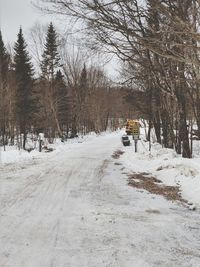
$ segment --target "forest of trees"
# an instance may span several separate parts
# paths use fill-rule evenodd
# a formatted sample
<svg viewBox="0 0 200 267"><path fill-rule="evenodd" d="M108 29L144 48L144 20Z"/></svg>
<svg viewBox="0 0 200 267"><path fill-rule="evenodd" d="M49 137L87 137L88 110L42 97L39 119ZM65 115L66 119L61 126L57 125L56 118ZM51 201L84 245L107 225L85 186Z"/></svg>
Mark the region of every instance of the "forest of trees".
<svg viewBox="0 0 200 267"><path fill-rule="evenodd" d="M85 134L92 131L99 133L109 128L116 129L119 125L119 118L121 119L132 116L131 105L126 105L124 99L125 91L113 85L100 67L86 64L78 50L73 56L61 50L58 35L53 24L51 22L45 32L39 32L38 25L31 30L32 40L42 34L44 42L41 52L36 51L38 42L37 41L29 48L22 31L21 26L14 45L10 53L6 47L0 30L0 145L6 149L6 145L17 145L19 148L28 149L27 142L31 140L37 140L39 133L43 133L50 143L56 138L63 140ZM34 60L33 51L37 54L41 54L38 58L38 64L33 65Z"/></svg>
<svg viewBox="0 0 200 267"><path fill-rule="evenodd" d="M79 133L85 134L90 131L100 132L107 129L108 123L117 128L119 118L130 118L134 116L133 107L137 109L138 116L148 121L149 129L147 139L150 139L150 131L154 129L157 141L167 148L173 148L184 157L190 158L192 154L192 138L200 139L200 55L199 51L200 37L199 31L200 21L200 0L132 0L117 0L113 1L101 0L76 0L72 1L40 0L41 5L37 8L43 11L65 16L78 25L84 37L85 43L93 52L115 54L121 61L121 81L120 86L113 85L101 68L86 64L79 54L71 55L65 52L60 53L59 44L56 31L51 22L48 28L41 58L38 57L39 75L34 75L34 70L21 27L14 48L14 56L7 51L0 33L0 145L16 142L25 148L27 134L43 132L47 138L52 139L57 136L61 138L75 136ZM34 38L34 44L31 48L37 47L38 43Z"/></svg>
<svg viewBox="0 0 200 267"><path fill-rule="evenodd" d="M192 155L192 136L195 132L196 138L200 139L200 55L199 50L200 46L200 35L199 31L200 21L200 0L135 0L131 1L127 0L118 0L114 1L98 0L89 1L85 0L80 0L70 1L64 0L59 2L54 0L48 1L41 0L41 4L40 8L46 12L50 11L59 15L63 15L73 18L80 23L80 20L85 25L86 33L92 42L91 46L96 49L112 52L120 58L123 63L123 76L126 86L132 90L127 98L127 100L137 107L141 115L150 122L149 133L148 137L150 137L150 130L154 127L158 142L163 144L166 148L173 148L184 157L190 158ZM52 5L47 5L51 2ZM193 129L194 124L196 128Z"/></svg>

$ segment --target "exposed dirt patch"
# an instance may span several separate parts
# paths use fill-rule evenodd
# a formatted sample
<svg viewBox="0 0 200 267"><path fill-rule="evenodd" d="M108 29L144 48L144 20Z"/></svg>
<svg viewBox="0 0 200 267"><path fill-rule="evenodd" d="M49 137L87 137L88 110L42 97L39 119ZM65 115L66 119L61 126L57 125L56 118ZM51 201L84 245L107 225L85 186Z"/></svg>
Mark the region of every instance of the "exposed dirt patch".
<svg viewBox="0 0 200 267"><path fill-rule="evenodd" d="M122 163L116 162L113 164L118 166L119 164L119 166L123 164L120 164Z"/></svg>
<svg viewBox="0 0 200 267"><path fill-rule="evenodd" d="M146 176L151 175L150 173L146 172L141 172L140 175Z"/></svg>
<svg viewBox="0 0 200 267"><path fill-rule="evenodd" d="M121 155L125 153L125 152L120 150L116 150L113 154L112 156L114 159L118 159Z"/></svg>
<svg viewBox="0 0 200 267"><path fill-rule="evenodd" d="M160 214L160 211L158 210L153 209L144 210L148 213L157 214Z"/></svg>
<svg viewBox="0 0 200 267"><path fill-rule="evenodd" d="M142 174L129 174L128 177L128 185L140 189L144 189L153 194L161 195L165 197L167 200L178 201L186 203L188 202L182 198L179 187L173 186L167 186L163 184L162 183L162 182L154 177L149 176Z"/></svg>

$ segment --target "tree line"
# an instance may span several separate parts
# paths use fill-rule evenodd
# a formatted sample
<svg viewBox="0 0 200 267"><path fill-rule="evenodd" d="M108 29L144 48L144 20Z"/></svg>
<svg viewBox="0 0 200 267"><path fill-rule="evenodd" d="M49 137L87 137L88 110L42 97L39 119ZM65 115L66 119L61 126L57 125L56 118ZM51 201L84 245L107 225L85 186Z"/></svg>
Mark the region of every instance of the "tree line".
<svg viewBox="0 0 200 267"><path fill-rule="evenodd" d="M20 28L13 49L14 53L9 53L4 44L1 30L0 33L0 146L13 145L17 144L19 148L27 149L27 140L37 138L39 133L44 133L46 138L51 142L56 138L60 138L64 140L75 137L80 134L85 134L92 131L99 133L108 129L108 128L115 129L119 126L119 118L123 119L127 116L131 116L131 105L127 105L123 100L124 90L116 88L100 67L89 64L88 68L79 54L63 56L59 49L59 45L58 35L53 24L50 23L46 32L45 41L39 65L39 75L36 75L31 55L21 27Z"/></svg>
<svg viewBox="0 0 200 267"><path fill-rule="evenodd" d="M158 142L163 144L167 148L173 148L184 157L190 158L192 155L192 144L193 134L195 133L198 140L200 137L200 56L199 52L200 36L199 32L200 20L200 0L132 0L134 1L124 0L109 1L103 0L94 0L90 1L84 0L69 1L65 0L59 2L54 0L48 1L41 0L42 4L41 8L45 11L50 11L55 13L69 16L85 23L87 31L87 36L94 42L90 45L98 49L104 49L104 51L111 51L120 58L123 66L124 85L132 90L126 99L135 105L142 116L149 121L149 129L148 140L150 137L150 132L153 127L155 131ZM54 5L49 7L48 2L54 3ZM192 130L194 123L197 128Z"/></svg>

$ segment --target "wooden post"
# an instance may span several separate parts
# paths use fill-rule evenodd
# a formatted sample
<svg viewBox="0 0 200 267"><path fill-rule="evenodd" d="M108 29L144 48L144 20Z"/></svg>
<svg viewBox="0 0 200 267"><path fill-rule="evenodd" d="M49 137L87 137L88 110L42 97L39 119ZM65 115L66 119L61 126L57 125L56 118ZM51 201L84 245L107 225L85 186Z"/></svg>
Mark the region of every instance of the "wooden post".
<svg viewBox="0 0 200 267"><path fill-rule="evenodd" d="M42 150L42 143L44 139L44 133L39 133L39 152L43 151Z"/></svg>
<svg viewBox="0 0 200 267"><path fill-rule="evenodd" d="M137 146L138 142L137 141L139 140L135 139L134 138L135 148L135 152L137 152Z"/></svg>
<svg viewBox="0 0 200 267"><path fill-rule="evenodd" d="M42 140L39 140L39 152L43 151L42 150Z"/></svg>

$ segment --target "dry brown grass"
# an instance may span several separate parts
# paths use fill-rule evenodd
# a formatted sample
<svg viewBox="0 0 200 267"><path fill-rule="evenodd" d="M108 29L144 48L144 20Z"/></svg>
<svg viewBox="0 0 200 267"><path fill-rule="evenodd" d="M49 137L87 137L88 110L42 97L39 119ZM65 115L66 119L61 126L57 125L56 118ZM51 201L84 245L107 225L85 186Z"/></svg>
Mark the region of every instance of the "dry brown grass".
<svg viewBox="0 0 200 267"><path fill-rule="evenodd" d="M128 185L140 189L144 189L153 194L155 194L163 196L168 200L186 202L182 197L180 193L179 187L175 186L169 186L162 184L163 183L159 180L153 177L149 176L146 175L148 174L139 173L141 174L134 174L128 175Z"/></svg>
<svg viewBox="0 0 200 267"><path fill-rule="evenodd" d="M124 155L124 151L118 150L117 150L113 153L112 157L115 159L118 159L123 153Z"/></svg>

